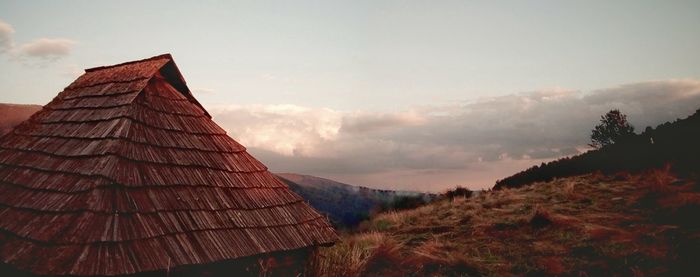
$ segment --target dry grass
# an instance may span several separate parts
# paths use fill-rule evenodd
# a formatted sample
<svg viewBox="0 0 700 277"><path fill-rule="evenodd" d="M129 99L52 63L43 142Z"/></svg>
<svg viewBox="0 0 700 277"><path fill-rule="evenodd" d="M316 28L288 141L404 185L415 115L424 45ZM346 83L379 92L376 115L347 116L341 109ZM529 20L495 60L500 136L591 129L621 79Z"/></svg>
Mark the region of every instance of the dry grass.
<svg viewBox="0 0 700 277"><path fill-rule="evenodd" d="M435 275L474 276L480 275L475 265L476 261L456 251L454 247L435 239L426 242L413 249L413 250L404 261L405 268L409 270L412 275L431 276Z"/></svg>
<svg viewBox="0 0 700 277"><path fill-rule="evenodd" d="M652 169L640 176L640 182L648 187L651 193L663 194L671 192L674 189L670 186L678 179L670 172L670 165L667 165L660 169Z"/></svg>
<svg viewBox="0 0 700 277"><path fill-rule="evenodd" d="M556 180L517 189L483 192L474 197L440 201L417 209L380 214L361 226L359 233L346 235L340 244L321 251L317 257L320 276L514 276L528 275L549 276L566 275L589 276L612 275L629 276L681 274L690 267L697 265L697 253L700 249L700 224L694 224L700 211L700 194L695 183L675 178L666 167L637 175L619 174L612 176L593 174Z"/></svg>
<svg viewBox="0 0 700 277"><path fill-rule="evenodd" d="M370 232L356 235L348 238L330 248L322 248L316 252L311 262L310 271L310 276L361 276L366 270L367 265L371 257L376 255L375 251L380 246L388 244L390 240L386 234L377 232Z"/></svg>

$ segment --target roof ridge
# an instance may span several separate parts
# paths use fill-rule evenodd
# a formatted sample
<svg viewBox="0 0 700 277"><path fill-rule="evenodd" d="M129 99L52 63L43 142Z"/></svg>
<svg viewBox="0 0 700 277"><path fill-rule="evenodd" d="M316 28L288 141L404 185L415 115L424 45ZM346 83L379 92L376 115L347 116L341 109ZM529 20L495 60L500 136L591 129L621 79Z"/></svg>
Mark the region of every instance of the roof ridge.
<svg viewBox="0 0 700 277"><path fill-rule="evenodd" d="M117 64L105 66L101 66L89 68L85 69L85 72L91 72L104 69L117 67L131 64L160 59L166 59L173 60L173 59L170 53L167 53L163 54L144 59L137 60L125 62Z"/></svg>

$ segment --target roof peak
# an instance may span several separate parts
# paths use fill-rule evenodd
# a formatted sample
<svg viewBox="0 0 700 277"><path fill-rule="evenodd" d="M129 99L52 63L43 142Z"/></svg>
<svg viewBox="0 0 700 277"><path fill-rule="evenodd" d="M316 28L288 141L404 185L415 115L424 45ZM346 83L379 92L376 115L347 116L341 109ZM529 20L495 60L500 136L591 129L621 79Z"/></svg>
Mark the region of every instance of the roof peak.
<svg viewBox="0 0 700 277"><path fill-rule="evenodd" d="M154 60L164 59L173 60L173 59L170 53L167 53L159 55L148 58L138 60L130 61L112 65L94 67L85 69L85 72L91 72L104 69L127 65L137 63Z"/></svg>

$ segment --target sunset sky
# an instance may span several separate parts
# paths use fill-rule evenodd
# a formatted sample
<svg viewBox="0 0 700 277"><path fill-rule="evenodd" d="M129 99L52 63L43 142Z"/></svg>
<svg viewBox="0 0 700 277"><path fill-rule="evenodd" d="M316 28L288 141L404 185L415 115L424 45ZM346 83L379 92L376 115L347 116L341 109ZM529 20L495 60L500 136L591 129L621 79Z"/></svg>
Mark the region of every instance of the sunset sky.
<svg viewBox="0 0 700 277"><path fill-rule="evenodd" d="M382 188L436 191L457 185L481 188L493 186L494 181L541 162L585 151L590 130L603 112L619 107L639 130L694 113L700 105L700 1L492 1L193 1L189 4L175 4L165 1L0 1L0 102L45 104L87 68L171 53L193 92L220 125L274 171L309 174L354 184Z"/></svg>

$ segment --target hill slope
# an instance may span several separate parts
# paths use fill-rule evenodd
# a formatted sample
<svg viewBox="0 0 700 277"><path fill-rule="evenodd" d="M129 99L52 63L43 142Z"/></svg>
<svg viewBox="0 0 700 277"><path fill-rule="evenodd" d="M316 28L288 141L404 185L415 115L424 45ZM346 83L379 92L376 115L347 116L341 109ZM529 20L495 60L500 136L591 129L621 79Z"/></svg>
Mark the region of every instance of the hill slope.
<svg viewBox="0 0 700 277"><path fill-rule="evenodd" d="M38 111L43 107L39 105L8 104L4 103L0 103L0 136L1 136L7 133L15 126L23 121L27 119L33 114Z"/></svg>
<svg viewBox="0 0 700 277"><path fill-rule="evenodd" d="M350 185L319 177L289 173L280 173L276 175L283 181L295 192L304 198L315 208L328 216L335 225L342 228L353 227L367 219L372 212L390 208L406 208L401 205L421 204L431 199L431 195L421 193L372 189L364 187Z"/></svg>
<svg viewBox="0 0 700 277"><path fill-rule="evenodd" d="M415 276L523 276L637 276L678 275L695 271L700 260L697 254L700 249L700 230L697 215L700 210L700 186L694 181L676 179L666 171L658 170L641 175L620 175L616 176L590 175L576 176L519 188L485 192L470 199L442 200L417 209L379 215L365 225L363 233L345 236L340 244L322 251L315 259L314 271L322 276L399 276L409 274Z"/></svg>
<svg viewBox="0 0 700 277"><path fill-rule="evenodd" d="M667 163L672 165L674 172L687 177L696 176L700 171L700 110L689 117L660 125L656 128L648 128L642 133L620 142L597 150L593 150L577 156L566 158L536 166L496 182L495 189L518 187L535 182L548 181L554 178L590 173L600 170L604 172L631 171L639 171L654 167L660 167Z"/></svg>

